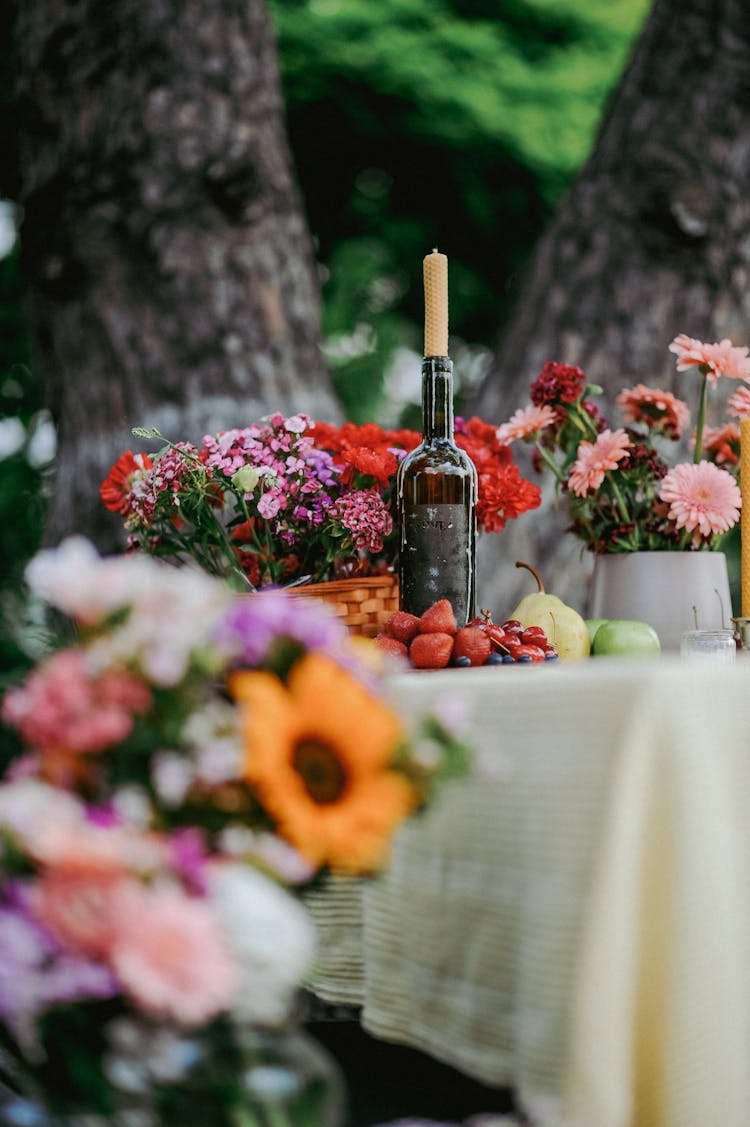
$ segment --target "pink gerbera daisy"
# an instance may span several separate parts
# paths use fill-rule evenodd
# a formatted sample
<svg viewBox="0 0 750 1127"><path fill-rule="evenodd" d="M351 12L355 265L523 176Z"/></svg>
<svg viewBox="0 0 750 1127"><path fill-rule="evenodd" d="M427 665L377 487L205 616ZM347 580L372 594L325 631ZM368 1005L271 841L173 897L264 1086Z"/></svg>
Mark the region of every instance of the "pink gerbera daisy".
<svg viewBox="0 0 750 1127"><path fill-rule="evenodd" d="M729 423L724 426L706 429L703 436L703 451L714 455L713 460L718 464L726 463L732 465L738 464L740 455L740 431L735 423Z"/></svg>
<svg viewBox="0 0 750 1127"><path fill-rule="evenodd" d="M623 390L617 397L616 401L622 410L627 421L646 424L651 430L659 432L676 441L684 429L689 424L690 416L688 405L669 392L639 384L632 388Z"/></svg>
<svg viewBox="0 0 750 1127"><path fill-rule="evenodd" d="M705 372L712 383L716 383L719 376L723 375L733 379L750 379L750 361L747 347L735 347L728 338L717 343L707 344L681 333L669 344L669 350L677 355L677 371L683 371L696 366Z"/></svg>
<svg viewBox="0 0 750 1127"><path fill-rule="evenodd" d="M735 524L740 517L741 495L737 483L730 473L709 462L703 461L696 464L681 463L668 472L662 481L659 497L670 505L668 517L675 522L676 528L695 533L695 538L708 538L717 533L725 532Z"/></svg>
<svg viewBox="0 0 750 1127"><path fill-rule="evenodd" d="M575 495L583 497L599 488L604 480L605 473L616 468L618 463L629 451L631 444L625 431L619 427L616 431L604 430L593 443L581 441L578 452L578 457L568 478L568 487Z"/></svg>
<svg viewBox="0 0 750 1127"><path fill-rule="evenodd" d="M502 443L508 444L518 439L525 439L552 424L557 420L557 413L550 405L544 405L539 407L530 404L523 408L519 408L512 416L509 421L499 426L496 431L497 439Z"/></svg>
<svg viewBox="0 0 750 1127"><path fill-rule="evenodd" d="M750 389L741 385L728 399L727 404L729 412L739 417L750 415Z"/></svg>

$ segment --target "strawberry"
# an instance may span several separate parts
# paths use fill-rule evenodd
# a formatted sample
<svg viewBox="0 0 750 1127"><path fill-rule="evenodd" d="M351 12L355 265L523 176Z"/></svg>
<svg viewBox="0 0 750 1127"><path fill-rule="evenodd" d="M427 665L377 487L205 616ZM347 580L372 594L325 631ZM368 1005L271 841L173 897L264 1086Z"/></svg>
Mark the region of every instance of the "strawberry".
<svg viewBox="0 0 750 1127"><path fill-rule="evenodd" d="M453 634L442 632L432 632L434 633L418 634L413 640L409 648L409 657L414 667L422 669L432 669L445 668L450 660L453 646Z"/></svg>
<svg viewBox="0 0 750 1127"><path fill-rule="evenodd" d="M419 619L419 632L422 634L441 633L454 635L457 630L457 624L454 612L448 599L440 599L425 611Z"/></svg>
<svg viewBox="0 0 750 1127"><path fill-rule="evenodd" d="M467 626L458 630L454 638L452 656L454 663L461 657L468 657L472 666L482 666L486 661L492 648L490 638L486 630L478 626Z"/></svg>
<svg viewBox="0 0 750 1127"><path fill-rule="evenodd" d="M408 657L408 651L405 643L391 636L384 634L375 635L374 641L380 650L385 653L394 656L404 658Z"/></svg>
<svg viewBox="0 0 750 1127"><path fill-rule="evenodd" d="M388 619L385 625L385 631L391 637L399 641L408 645L418 632L419 628L419 617L404 611L395 611Z"/></svg>

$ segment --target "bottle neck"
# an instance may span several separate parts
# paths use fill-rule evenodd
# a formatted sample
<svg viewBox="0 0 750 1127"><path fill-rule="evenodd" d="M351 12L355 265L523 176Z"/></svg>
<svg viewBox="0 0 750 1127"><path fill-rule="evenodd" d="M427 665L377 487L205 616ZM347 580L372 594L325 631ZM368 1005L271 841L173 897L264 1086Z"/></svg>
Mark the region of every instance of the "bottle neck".
<svg viewBox="0 0 750 1127"><path fill-rule="evenodd" d="M454 432L453 399L453 362L447 357L425 357L422 364L423 440L428 442L438 439L452 440Z"/></svg>

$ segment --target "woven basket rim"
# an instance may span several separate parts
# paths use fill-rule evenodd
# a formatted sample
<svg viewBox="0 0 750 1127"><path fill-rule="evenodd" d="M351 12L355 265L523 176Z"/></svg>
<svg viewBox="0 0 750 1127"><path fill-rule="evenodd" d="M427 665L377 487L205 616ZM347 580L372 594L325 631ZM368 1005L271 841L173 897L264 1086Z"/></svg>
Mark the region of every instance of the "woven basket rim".
<svg viewBox="0 0 750 1127"><path fill-rule="evenodd" d="M397 579L393 572L385 575L363 576L350 577L345 579L309 584L302 584L289 589L293 593L298 592L303 593L318 592L323 591L331 595L359 588L373 589L388 588L395 586Z"/></svg>

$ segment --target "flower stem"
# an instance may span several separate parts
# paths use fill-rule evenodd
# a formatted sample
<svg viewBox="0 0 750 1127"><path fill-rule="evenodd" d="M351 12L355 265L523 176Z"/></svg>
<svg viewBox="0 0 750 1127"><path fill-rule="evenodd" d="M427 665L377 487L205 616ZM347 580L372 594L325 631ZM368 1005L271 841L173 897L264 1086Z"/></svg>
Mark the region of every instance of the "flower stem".
<svg viewBox="0 0 750 1127"><path fill-rule="evenodd" d="M707 371L704 370L700 396L696 427L696 436L694 456L693 460L696 465L700 461L702 454L702 445L707 395L708 379Z"/></svg>
<svg viewBox="0 0 750 1127"><path fill-rule="evenodd" d="M535 443L535 447L544 462L554 475L559 484L563 482L564 476L560 468L554 460L550 453L542 446L538 439Z"/></svg>
<svg viewBox="0 0 750 1127"><path fill-rule="evenodd" d="M628 510L621 492L615 479L612 475L608 480L611 487L613 496L619 509L623 519L626 524L630 524L631 522Z"/></svg>

